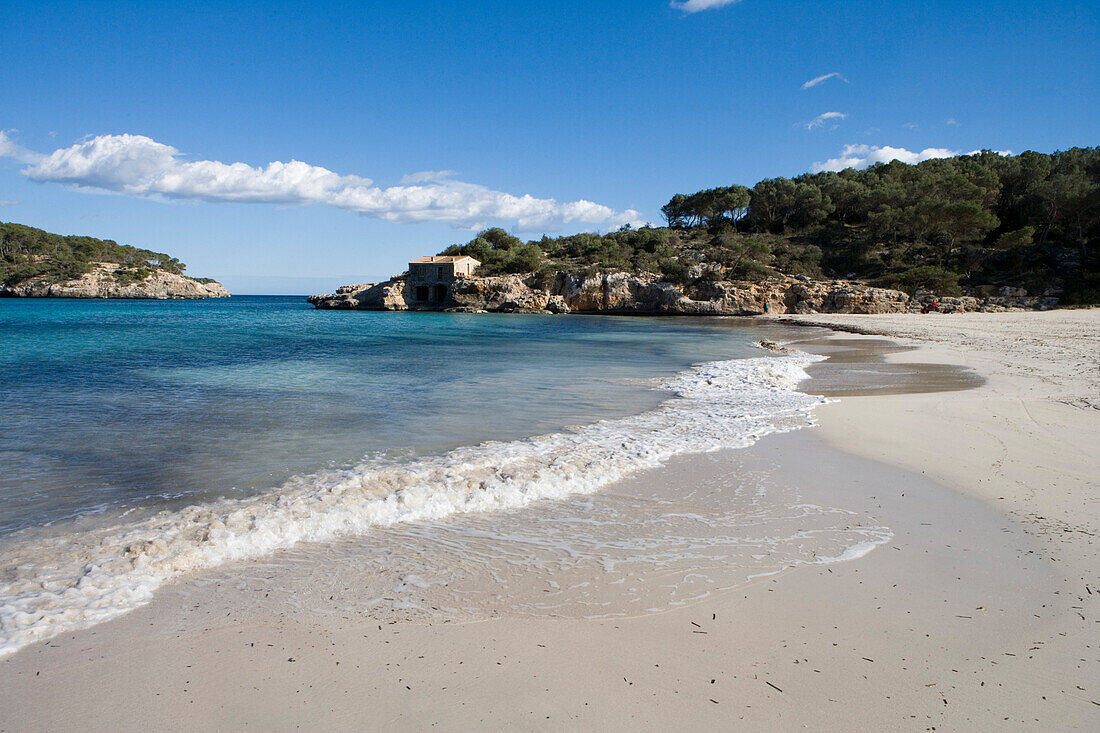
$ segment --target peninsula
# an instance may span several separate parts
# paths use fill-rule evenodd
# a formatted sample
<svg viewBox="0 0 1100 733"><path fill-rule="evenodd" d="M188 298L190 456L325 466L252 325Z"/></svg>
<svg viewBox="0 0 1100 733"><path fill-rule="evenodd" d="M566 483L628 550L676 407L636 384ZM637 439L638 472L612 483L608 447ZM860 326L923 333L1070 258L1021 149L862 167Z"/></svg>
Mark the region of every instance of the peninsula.
<svg viewBox="0 0 1100 733"><path fill-rule="evenodd" d="M227 297L231 294L219 283L209 278L192 278L183 274L186 266L176 258L160 253L85 236L63 236L15 223L0 223L0 297L124 298L133 299L197 299L211 297Z"/></svg>
<svg viewBox="0 0 1100 733"><path fill-rule="evenodd" d="M1100 209L1095 202L1100 176L1100 148L1075 148L1049 155L1030 151L1014 157L990 151L911 164L895 161L866 168L761 180L753 188L737 185L675 195L662 209L667 226L581 234L525 242L498 227L484 230L471 240L410 264L461 258L477 263L476 270L450 270L421 283L418 268L383 282L344 286L335 293L310 297L316 308L330 309L738 315L770 313L889 313L935 309L952 311L1043 310L1057 306L1100 303Z"/></svg>

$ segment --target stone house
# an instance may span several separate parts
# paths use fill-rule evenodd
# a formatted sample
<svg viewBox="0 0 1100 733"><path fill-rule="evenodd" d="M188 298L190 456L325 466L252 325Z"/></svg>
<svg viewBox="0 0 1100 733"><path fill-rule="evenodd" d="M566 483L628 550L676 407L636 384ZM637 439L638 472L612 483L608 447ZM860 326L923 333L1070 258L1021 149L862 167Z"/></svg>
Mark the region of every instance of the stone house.
<svg viewBox="0 0 1100 733"><path fill-rule="evenodd" d="M449 299L451 286L458 277L470 276L481 263L470 256L425 256L410 261L406 286L406 296L413 304L428 305L441 305Z"/></svg>

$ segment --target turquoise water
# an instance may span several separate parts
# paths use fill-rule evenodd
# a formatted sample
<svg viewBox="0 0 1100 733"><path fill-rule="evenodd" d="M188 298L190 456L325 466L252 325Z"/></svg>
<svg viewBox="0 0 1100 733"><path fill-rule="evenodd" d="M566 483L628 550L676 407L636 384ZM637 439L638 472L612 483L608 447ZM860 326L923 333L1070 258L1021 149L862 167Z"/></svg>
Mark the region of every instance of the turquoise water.
<svg viewBox="0 0 1100 733"><path fill-rule="evenodd" d="M762 335L758 327L723 319L647 319L612 317L315 311L299 297L236 296L230 299L191 301L0 300L0 393L4 409L0 442L0 535L80 517L83 526L226 497L247 497L281 485L291 477L352 466L371 456L395 458L440 454L457 446L550 433L571 425L642 412L668 396L651 383L699 362L761 355L751 344Z"/></svg>
<svg viewBox="0 0 1100 733"><path fill-rule="evenodd" d="M791 566L855 558L890 538L889 530L843 509L808 505L791 488L733 472L700 484L693 474L660 472L672 459L750 446L765 435L807 427L821 398L798 391L813 355L775 355L754 346L760 338L782 341L794 336L782 327L745 320L316 311L299 297L236 297L209 301L0 300L0 394L4 407L0 449L0 658L41 640L108 621L148 603L167 584L254 575L253 562L280 572L275 591L295 596L316 577L352 572L359 596L345 601L375 618L421 613L425 620L487 619L503 612L609 617L661 611Z"/></svg>

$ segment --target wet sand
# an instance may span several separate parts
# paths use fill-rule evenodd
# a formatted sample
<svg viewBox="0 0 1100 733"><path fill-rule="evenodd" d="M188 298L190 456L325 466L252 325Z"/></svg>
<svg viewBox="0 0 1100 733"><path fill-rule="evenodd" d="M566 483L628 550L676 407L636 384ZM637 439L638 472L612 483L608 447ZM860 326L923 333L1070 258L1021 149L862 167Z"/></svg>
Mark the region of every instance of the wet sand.
<svg viewBox="0 0 1100 733"><path fill-rule="evenodd" d="M795 487L806 503L843 507L891 528L894 538L860 559L824 565L803 565L664 613L605 619L507 617L479 623L388 623L324 608L324 575L302 589L310 603L262 603L263 579L178 584L161 592L152 604L120 619L26 649L0 663L0 730L184 729L261 727L269 730L394 728L623 730L643 728L847 729L1091 730L1100 725L1100 695L1095 548L1097 526L1098 412L1079 406L1094 398L1087 364L1077 376L1053 380L1028 358L1021 366L1000 366L1017 356L972 343L905 350L847 335L826 339L810 330L801 348L843 349L837 358L818 367L815 385L843 399L818 409L819 428L765 438L750 449L677 458L664 468L632 479L639 489L661 485L673 491L763 474L777 486ZM1046 370L1063 375L1090 357L1087 342L1066 348L1062 367L1048 355ZM951 364L968 364L985 382L973 389L957 389L981 381ZM870 344L861 355L848 351L852 340ZM1098 330L1092 315L1072 328Z"/></svg>

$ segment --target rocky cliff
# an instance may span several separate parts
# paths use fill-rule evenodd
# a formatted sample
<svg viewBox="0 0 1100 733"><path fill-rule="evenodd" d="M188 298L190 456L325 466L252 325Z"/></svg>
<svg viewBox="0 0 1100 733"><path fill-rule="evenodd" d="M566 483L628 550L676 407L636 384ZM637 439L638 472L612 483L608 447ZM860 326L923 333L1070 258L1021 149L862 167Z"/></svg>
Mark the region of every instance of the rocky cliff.
<svg viewBox="0 0 1100 733"><path fill-rule="evenodd" d="M913 307L906 293L845 281L814 281L807 278L775 277L756 282L698 281L686 286L665 282L652 275L633 275L621 272L590 276L581 276L561 272L460 278L451 283L446 301L429 304L415 302L402 277L381 283L343 286L334 294L310 296L309 302L322 309L401 310L434 310L513 312L654 314L675 315L748 315L764 313L887 313L906 311Z"/></svg>
<svg viewBox="0 0 1100 733"><path fill-rule="evenodd" d="M203 282L180 275L163 271L153 271L141 279L135 279L131 269L119 274L120 264L100 262L89 272L76 279L58 283L52 283L33 278L13 285L0 285L0 297L120 298L141 299L197 299L211 297L227 297L231 294L219 283L211 281Z"/></svg>

